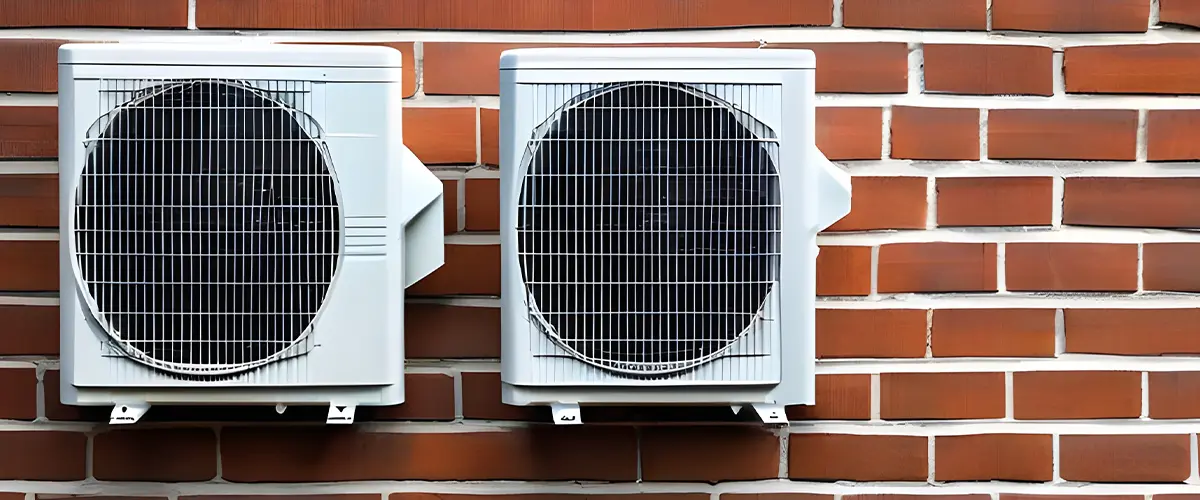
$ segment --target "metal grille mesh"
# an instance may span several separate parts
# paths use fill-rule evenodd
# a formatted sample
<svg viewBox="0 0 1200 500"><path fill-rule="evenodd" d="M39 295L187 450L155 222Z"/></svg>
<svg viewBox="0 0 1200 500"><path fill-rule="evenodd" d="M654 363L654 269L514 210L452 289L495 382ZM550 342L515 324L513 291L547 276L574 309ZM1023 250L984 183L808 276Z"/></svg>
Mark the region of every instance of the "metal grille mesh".
<svg viewBox="0 0 1200 500"><path fill-rule="evenodd" d="M753 118L757 106L780 105L776 99L763 98L765 85L685 85L657 82L630 82L595 88L577 85L538 85L540 97L550 103L568 103L558 108L534 135L526 151L527 170L518 204L518 255L534 323L574 357L604 369L634 376L672 373L694 367L726 353L735 340L764 326L764 302L779 277L780 198L776 166L778 142L774 133Z"/></svg>
<svg viewBox="0 0 1200 500"><path fill-rule="evenodd" d="M302 110L311 108L311 84L292 81L237 82L222 80L103 80L101 111L109 110L88 132L86 164L76 190L74 216L74 256L94 314L122 353L162 370L195 375L217 375L243 371L300 351L335 273L340 253L340 222L335 183L315 122Z"/></svg>

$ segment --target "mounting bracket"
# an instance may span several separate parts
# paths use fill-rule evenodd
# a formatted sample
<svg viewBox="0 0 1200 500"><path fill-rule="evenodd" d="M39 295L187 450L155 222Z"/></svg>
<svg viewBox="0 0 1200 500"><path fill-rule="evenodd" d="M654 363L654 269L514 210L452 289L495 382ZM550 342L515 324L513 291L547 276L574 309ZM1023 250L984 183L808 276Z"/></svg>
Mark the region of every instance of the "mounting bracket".
<svg viewBox="0 0 1200 500"><path fill-rule="evenodd" d="M750 405L755 411L763 422L767 424L775 424L788 425L788 421L784 405L759 403L755 403Z"/></svg>
<svg viewBox="0 0 1200 500"><path fill-rule="evenodd" d="M114 406L110 414L110 419L109 423L112 425L129 424L137 423L150 408L150 404L140 403L133 403L129 404L121 404Z"/></svg>
<svg viewBox="0 0 1200 500"><path fill-rule="evenodd" d="M573 403L551 403L552 419L555 425L577 425L582 424L580 405Z"/></svg>
<svg viewBox="0 0 1200 500"><path fill-rule="evenodd" d="M352 424L354 421L356 406L355 404L340 404L335 402L330 404L326 420L326 424Z"/></svg>

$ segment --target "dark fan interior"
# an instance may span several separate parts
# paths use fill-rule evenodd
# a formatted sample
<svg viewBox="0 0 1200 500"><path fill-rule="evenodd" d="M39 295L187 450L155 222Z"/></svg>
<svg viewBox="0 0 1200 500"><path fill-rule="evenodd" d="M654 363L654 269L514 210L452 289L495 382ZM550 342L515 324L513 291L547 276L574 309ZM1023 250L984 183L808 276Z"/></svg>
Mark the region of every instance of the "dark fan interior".
<svg viewBox="0 0 1200 500"><path fill-rule="evenodd" d="M82 277L101 314L125 341L155 361L189 364L242 364L263 360L295 342L314 318L334 275L340 243L339 220L334 183L319 147L288 111L262 93L230 82L201 81L165 84L153 96L122 108L94 141L76 195L76 244Z"/></svg>
<svg viewBox="0 0 1200 500"><path fill-rule="evenodd" d="M523 187L518 218L520 266L532 300L564 344L596 364L629 372L678 370L724 348L752 323L778 273L780 215L777 171L770 154L776 143L762 140L737 120L733 111L713 98L666 83L621 84L598 92L563 110L557 122L537 142Z"/></svg>

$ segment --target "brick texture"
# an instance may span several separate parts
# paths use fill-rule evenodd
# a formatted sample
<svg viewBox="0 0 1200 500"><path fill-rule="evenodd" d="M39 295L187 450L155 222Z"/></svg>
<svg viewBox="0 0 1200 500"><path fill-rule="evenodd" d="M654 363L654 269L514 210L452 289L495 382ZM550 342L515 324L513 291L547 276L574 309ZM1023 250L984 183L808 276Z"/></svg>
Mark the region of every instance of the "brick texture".
<svg viewBox="0 0 1200 500"><path fill-rule="evenodd" d="M1003 418L1005 413L1005 385L1003 373L885 373L880 376L880 411L882 419L893 420L920 419L939 419Z"/></svg>
<svg viewBox="0 0 1200 500"><path fill-rule="evenodd" d="M1073 353L1130 355L1200 354L1200 338L1195 334L1200 323L1200 309L1089 309L1065 309L1064 314L1066 352Z"/></svg>
<svg viewBox="0 0 1200 500"><path fill-rule="evenodd" d="M752 0L733 2L707 2L683 8L668 0L627 0L574 2L567 0L548 0L524 4L517 8L472 0L451 0L435 2L407 0L382 4L368 0L312 0L308 9L292 9L286 0L198 0L196 24L202 28L313 29L438 29L461 30L570 31L613 31L756 26L827 25L832 22L832 0Z"/></svg>
<svg viewBox="0 0 1200 500"><path fill-rule="evenodd" d="M1055 353L1055 309L940 309L933 312L931 331L931 351L934 357L1053 357Z"/></svg>
<svg viewBox="0 0 1200 500"><path fill-rule="evenodd" d="M922 177L880 177L858 176L852 178L852 196L850 213L826 230L831 232L842 231L858 231L884 229L923 229L926 225L926 179Z"/></svg>
<svg viewBox="0 0 1200 500"><path fill-rule="evenodd" d="M221 457L223 478L232 482L305 482L395 480L576 480L631 481L636 478L637 456L633 428L574 427L482 432L421 434L417 433L375 433L353 429L230 428L221 430ZM591 450L583 456L574 452L580 449Z"/></svg>
<svg viewBox="0 0 1200 500"><path fill-rule="evenodd" d="M1200 159L1200 148L1189 138L1200 132L1200 112L1192 110L1152 110L1147 112L1146 126L1147 132L1147 160L1152 161L1186 161Z"/></svg>
<svg viewBox="0 0 1200 500"><path fill-rule="evenodd" d="M1066 435L1060 437L1060 475L1064 480L1077 481L1133 483L1138 482L1183 482L1190 474L1190 439L1188 435Z"/></svg>
<svg viewBox="0 0 1200 500"><path fill-rule="evenodd" d="M1064 195L1063 222L1067 224L1093 226L1172 228L1200 227L1200 200L1193 194L1200 189L1200 178L1133 178L1111 177L1072 177L1064 179Z"/></svg>
<svg viewBox="0 0 1200 500"><path fill-rule="evenodd" d="M53 39L38 39L22 40L0 40L0 67L9 68L0 78L0 92L32 92L51 93L57 91L57 48L66 41ZM6 22L0 19L0 24Z"/></svg>
<svg viewBox="0 0 1200 500"><path fill-rule="evenodd" d="M31 159L40 159L55 158L57 154L57 109L53 107L25 106L0 106L0 160Z"/></svg>
<svg viewBox="0 0 1200 500"><path fill-rule="evenodd" d="M721 481L773 479L778 477L779 463L779 439L775 434L764 429L737 427L666 427L656 426L643 429L640 439L642 481L688 481L717 482ZM725 458L719 461L709 460L710 456L720 456Z"/></svg>
<svg viewBox="0 0 1200 500"><path fill-rule="evenodd" d="M0 3L0 27L8 28L25 27L126 27L183 28L187 27L188 9L187 0L166 0L150 2L135 0L109 0L82 2L74 0L51 0L36 2L25 2L17 0L6 0Z"/></svg>
<svg viewBox="0 0 1200 500"><path fill-rule="evenodd" d="M465 181L466 207L466 221L465 230L470 231L499 231L499 225L500 195L499 178L470 178Z"/></svg>
<svg viewBox="0 0 1200 500"><path fill-rule="evenodd" d="M929 108L893 106L891 128L891 146L893 158L924 160L978 160L980 156L979 137L979 111L975 109L951 108Z"/></svg>
<svg viewBox="0 0 1200 500"><path fill-rule="evenodd" d="M927 324L926 311L917 309L873 310L843 309L821 309L816 311L817 347L817 356L822 359L843 358L919 358L925 356Z"/></svg>
<svg viewBox="0 0 1200 500"><path fill-rule="evenodd" d="M0 352L4 355L21 356L58 355L59 348L59 308L52 306L0 305Z"/></svg>
<svg viewBox="0 0 1200 500"><path fill-rule="evenodd" d="M939 226L1043 226L1052 224L1053 180L1047 177L1021 177L957 178L953 177L937 179L937 222Z"/></svg>
<svg viewBox="0 0 1200 500"><path fill-rule="evenodd" d="M995 109L988 112L988 157L994 159L1091 160L1135 160L1137 115L1136 110L1103 110L1087 109L1065 110L1029 109Z"/></svg>
<svg viewBox="0 0 1200 500"><path fill-rule="evenodd" d="M869 247L828 247L822 247L816 261L817 275L816 294L826 296L840 295L853 296L867 295L870 291L871 251Z"/></svg>
<svg viewBox="0 0 1200 500"><path fill-rule="evenodd" d="M1160 0L1159 5L1159 15L1161 23L1168 23L1192 26L1200 26L1200 6L1190 0Z"/></svg>
<svg viewBox="0 0 1200 500"><path fill-rule="evenodd" d="M935 243L921 244L884 244L879 251L878 278L878 292L884 293L929 292L980 292L996 290L996 246L992 244L954 243Z"/></svg>
<svg viewBox="0 0 1200 500"><path fill-rule="evenodd" d="M819 107L816 111L817 130L816 145L830 160L860 160L877 159L881 158L882 126L882 109L870 107Z"/></svg>
<svg viewBox="0 0 1200 500"><path fill-rule="evenodd" d="M935 441L935 479L939 481L984 481L995 480L1045 482L1053 479L1053 436L1026 434L983 434L981 435L939 436Z"/></svg>
<svg viewBox="0 0 1200 500"><path fill-rule="evenodd" d="M58 180L56 175L2 175L0 179L0 227L8 226L17 227L55 227L59 226L58 197Z"/></svg>
<svg viewBox="0 0 1200 500"><path fill-rule="evenodd" d="M1013 374L1013 405L1014 419L1023 420L1126 418L1135 418L1140 414L1141 384L1140 372L1055 371L1051 372L1017 372Z"/></svg>
<svg viewBox="0 0 1200 500"><path fill-rule="evenodd" d="M0 454L0 479L7 480L50 481L70 481L85 479L87 436L82 433L57 431L0 431L0 449L15 450L26 450L26 453Z"/></svg>
<svg viewBox="0 0 1200 500"><path fill-rule="evenodd" d="M4 273L0 273L0 292L35 292L54 291L58 289L58 250L56 241L10 241L0 240L0 262L19 262L23 265L9 267Z"/></svg>
<svg viewBox="0 0 1200 500"><path fill-rule="evenodd" d="M18 420L32 420L37 417L37 376L35 370L28 368L6 368L0 370L0 418Z"/></svg>
<svg viewBox="0 0 1200 500"><path fill-rule="evenodd" d="M926 437L912 436L881 436L825 434L792 434L789 438L788 472L791 479L802 480L901 481L924 481L928 476L928 441Z"/></svg>
<svg viewBox="0 0 1200 500"><path fill-rule="evenodd" d="M437 270L407 289L407 294L416 295L498 295L500 286L500 245L450 244L445 248L445 264Z"/></svg>
<svg viewBox="0 0 1200 500"><path fill-rule="evenodd" d="M908 50L906 43L882 43L770 43L767 48L796 49L806 49L814 51L817 65L823 69L815 75L817 92L832 93L901 93L906 91L908 72L907 68Z"/></svg>
<svg viewBox="0 0 1200 500"><path fill-rule="evenodd" d="M1200 417L1200 399L1193 397L1200 388L1200 372L1192 371L1188 372L1148 372L1149 417L1155 419L1184 419Z"/></svg>
<svg viewBox="0 0 1200 500"><path fill-rule="evenodd" d="M1150 0L1058 0L1054 2L1043 2L1036 0L992 0L992 29L997 30L1052 32L1143 32L1147 30L1150 11Z"/></svg>
<svg viewBox="0 0 1200 500"><path fill-rule="evenodd" d="M1073 47L1065 49L1066 90L1073 93L1156 94L1191 94L1200 93L1200 70L1179 65L1200 56L1200 49L1192 44L1156 44L1152 45L1104 45Z"/></svg>
<svg viewBox="0 0 1200 500"><path fill-rule="evenodd" d="M482 307L461 307L433 304L410 303L406 306L405 325L406 357L414 358L498 358L500 349L500 316L498 308Z"/></svg>
<svg viewBox="0 0 1200 500"><path fill-rule="evenodd" d="M987 26L987 8L985 0L844 0L844 26L855 27L951 30L985 30Z"/></svg>
<svg viewBox="0 0 1200 500"><path fill-rule="evenodd" d="M1188 243L1159 243L1143 245L1142 267L1144 290L1159 291L1195 292L1200 291L1200 268L1196 267L1193 259L1200 251L1200 244Z"/></svg>
<svg viewBox="0 0 1200 500"><path fill-rule="evenodd" d="M925 82L925 91L931 93L990 95L1012 94L1049 96L1053 93L1052 48L1040 46L978 44L925 44L923 50Z"/></svg>
<svg viewBox="0 0 1200 500"><path fill-rule="evenodd" d="M849 375L816 375L816 403L812 405L799 405L787 407L788 415L790 420L866 420L870 418L871 376L866 374L853 374Z"/></svg>
<svg viewBox="0 0 1200 500"><path fill-rule="evenodd" d="M115 481L157 481L170 482L203 481L213 479L217 472L217 448L216 433L210 428L186 428L182 429L158 429L116 430L102 433L96 436L93 443L94 464L93 474L97 479Z"/></svg>
<svg viewBox="0 0 1200 500"><path fill-rule="evenodd" d="M404 142L424 164L476 164L476 122L477 112L475 108L430 108L411 107L403 109L403 126Z"/></svg>
<svg viewBox="0 0 1200 500"><path fill-rule="evenodd" d="M1136 245L1073 243L1013 243L1006 245L1006 268L1007 289L1015 291L1135 291L1137 287L1138 250Z"/></svg>

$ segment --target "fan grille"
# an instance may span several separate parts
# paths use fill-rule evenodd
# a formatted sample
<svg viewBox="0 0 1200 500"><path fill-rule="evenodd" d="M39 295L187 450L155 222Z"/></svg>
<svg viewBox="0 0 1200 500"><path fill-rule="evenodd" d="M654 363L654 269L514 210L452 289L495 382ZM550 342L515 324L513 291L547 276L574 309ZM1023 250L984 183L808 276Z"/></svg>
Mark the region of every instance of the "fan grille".
<svg viewBox="0 0 1200 500"><path fill-rule="evenodd" d="M763 99L758 85L687 86L657 82L630 82L590 90L563 84L545 94L583 93L555 112L530 143L518 212L518 257L535 323L575 357L607 370L633 375L663 374L688 369L724 354L738 337L763 325L763 305L779 276L780 198L775 160L778 146L774 133L751 117ZM736 109L717 96L734 99L750 113Z"/></svg>
<svg viewBox="0 0 1200 500"><path fill-rule="evenodd" d="M249 369L294 352L320 308L336 271L341 242L336 186L313 120L297 108L307 108L311 89L301 82L279 81L244 83L216 80L156 81L106 80L100 101L120 105L94 125L88 136L86 164L76 190L74 221L75 258L95 316L125 354L160 369L189 374L224 374Z"/></svg>

